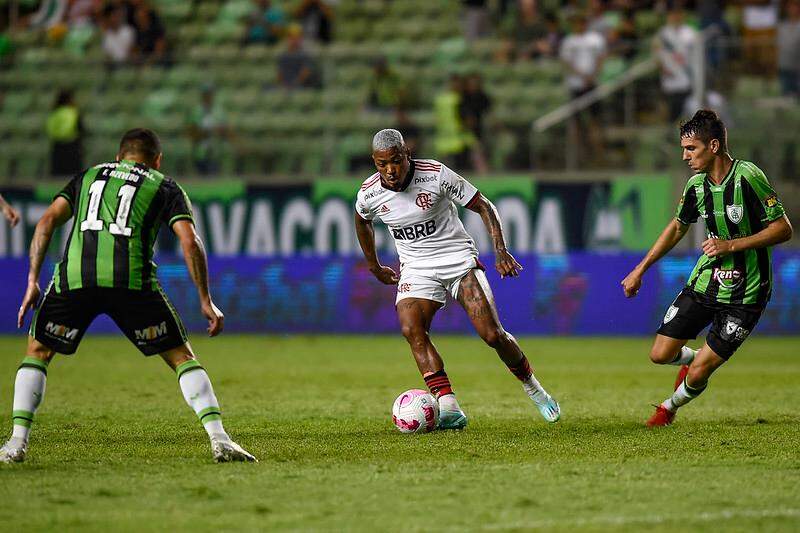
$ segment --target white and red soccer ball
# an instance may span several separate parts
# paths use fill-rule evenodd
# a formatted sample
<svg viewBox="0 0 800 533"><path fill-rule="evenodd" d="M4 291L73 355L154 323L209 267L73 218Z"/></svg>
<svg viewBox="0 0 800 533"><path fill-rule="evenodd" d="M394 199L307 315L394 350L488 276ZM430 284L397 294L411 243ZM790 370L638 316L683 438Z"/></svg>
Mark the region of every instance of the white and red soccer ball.
<svg viewBox="0 0 800 533"><path fill-rule="evenodd" d="M392 413L392 420L401 433L422 433L431 431L435 429L439 420L439 408L437 400L428 392L420 389L411 389L399 395L393 404Z"/></svg>

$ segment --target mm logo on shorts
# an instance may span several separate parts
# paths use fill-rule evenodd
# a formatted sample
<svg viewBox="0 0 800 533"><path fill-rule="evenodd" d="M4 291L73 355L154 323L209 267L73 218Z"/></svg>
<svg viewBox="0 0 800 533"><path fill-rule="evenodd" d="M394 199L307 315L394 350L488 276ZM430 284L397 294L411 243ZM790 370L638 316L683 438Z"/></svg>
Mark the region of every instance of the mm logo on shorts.
<svg viewBox="0 0 800 533"><path fill-rule="evenodd" d="M142 330L135 330L135 335L137 340L142 340L149 341L167 335L167 326L165 320L161 324L148 327Z"/></svg>
<svg viewBox="0 0 800 533"><path fill-rule="evenodd" d="M45 326L45 331L52 336L61 338L67 340L76 340L78 333L78 328L70 328L66 326L62 325L55 324L52 322L48 322Z"/></svg>
<svg viewBox="0 0 800 533"><path fill-rule="evenodd" d="M421 223L399 228L392 228L392 233L395 240L414 240L432 235L436 230L436 224L434 219Z"/></svg>

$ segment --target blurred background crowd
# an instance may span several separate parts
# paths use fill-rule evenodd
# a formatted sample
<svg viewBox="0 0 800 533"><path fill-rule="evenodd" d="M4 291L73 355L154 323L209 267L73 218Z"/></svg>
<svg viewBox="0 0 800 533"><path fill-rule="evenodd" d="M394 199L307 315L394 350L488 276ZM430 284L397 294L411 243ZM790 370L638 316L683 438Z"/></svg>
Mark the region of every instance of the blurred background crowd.
<svg viewBox="0 0 800 533"><path fill-rule="evenodd" d="M151 126L163 137L168 171L181 176L240 176L267 181L356 174L369 168L369 139L375 130L392 125L402 130L416 154L443 159L468 175L527 170L590 172L605 168L641 172L682 169L675 125L701 105L716 108L729 123L733 155L756 160L772 177L797 182L800 75L800 2L796 0L698 0L691 2L604 0L0 0L0 180L24 182L48 175L66 175L97 161L113 158L116 138L129 126Z"/></svg>

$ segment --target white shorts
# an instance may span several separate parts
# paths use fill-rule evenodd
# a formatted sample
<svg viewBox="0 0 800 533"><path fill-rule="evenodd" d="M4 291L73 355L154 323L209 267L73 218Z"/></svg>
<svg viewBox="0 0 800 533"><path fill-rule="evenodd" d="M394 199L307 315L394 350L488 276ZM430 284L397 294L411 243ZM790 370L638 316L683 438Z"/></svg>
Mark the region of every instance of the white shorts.
<svg viewBox="0 0 800 533"><path fill-rule="evenodd" d="M408 298L418 298L430 300L446 304L448 292L453 299L457 299L460 282L470 271L477 268L483 273L484 267L474 256L466 260L455 264L436 267L427 267L423 269L406 266L401 266L400 277L397 287L396 305L400 300Z"/></svg>

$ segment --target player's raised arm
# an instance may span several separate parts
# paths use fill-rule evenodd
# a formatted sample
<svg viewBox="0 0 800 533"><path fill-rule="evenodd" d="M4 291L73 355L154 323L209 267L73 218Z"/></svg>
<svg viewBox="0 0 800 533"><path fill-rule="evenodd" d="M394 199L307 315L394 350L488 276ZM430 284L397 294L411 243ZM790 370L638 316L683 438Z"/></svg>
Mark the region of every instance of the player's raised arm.
<svg viewBox="0 0 800 533"><path fill-rule="evenodd" d="M482 194L478 192L466 207L480 215L487 230L491 237L495 252L495 265L502 278L508 276L512 276L516 277L523 268L508 251L506 244L501 222L495 206L486 198Z"/></svg>
<svg viewBox="0 0 800 533"><path fill-rule="evenodd" d="M687 233L689 226L680 222L679 220L673 219L665 228L654 244L642 260L621 282L625 295L628 298L635 296L638 292L642 282L642 277L647 270L662 257L668 253Z"/></svg>
<svg viewBox="0 0 800 533"><path fill-rule="evenodd" d="M15 209L0 195L0 211L10 224L12 228L19 222L20 218L19 212Z"/></svg>
<svg viewBox="0 0 800 533"><path fill-rule="evenodd" d="M30 262L27 286L18 314L17 326L21 328L26 311L36 306L41 292L38 281L45 255L55 229L62 225L71 217L72 211L71 204L62 196L58 196L48 208L37 223L30 247L29 256Z"/></svg>
<svg viewBox="0 0 800 533"><path fill-rule="evenodd" d="M207 257L202 241L196 232L192 221L183 219L173 223L172 228L179 240L186 264L192 279L197 288L200 301L202 314L208 319L209 325L207 331L210 337L217 336L224 328L224 315L215 305L210 296Z"/></svg>
<svg viewBox="0 0 800 533"><path fill-rule="evenodd" d="M356 212L354 216L356 232L359 243L368 265L369 270L373 273L378 280L387 285L395 285L399 280L397 273L390 267L381 265L378 259L375 244L374 229L372 221L366 219Z"/></svg>

